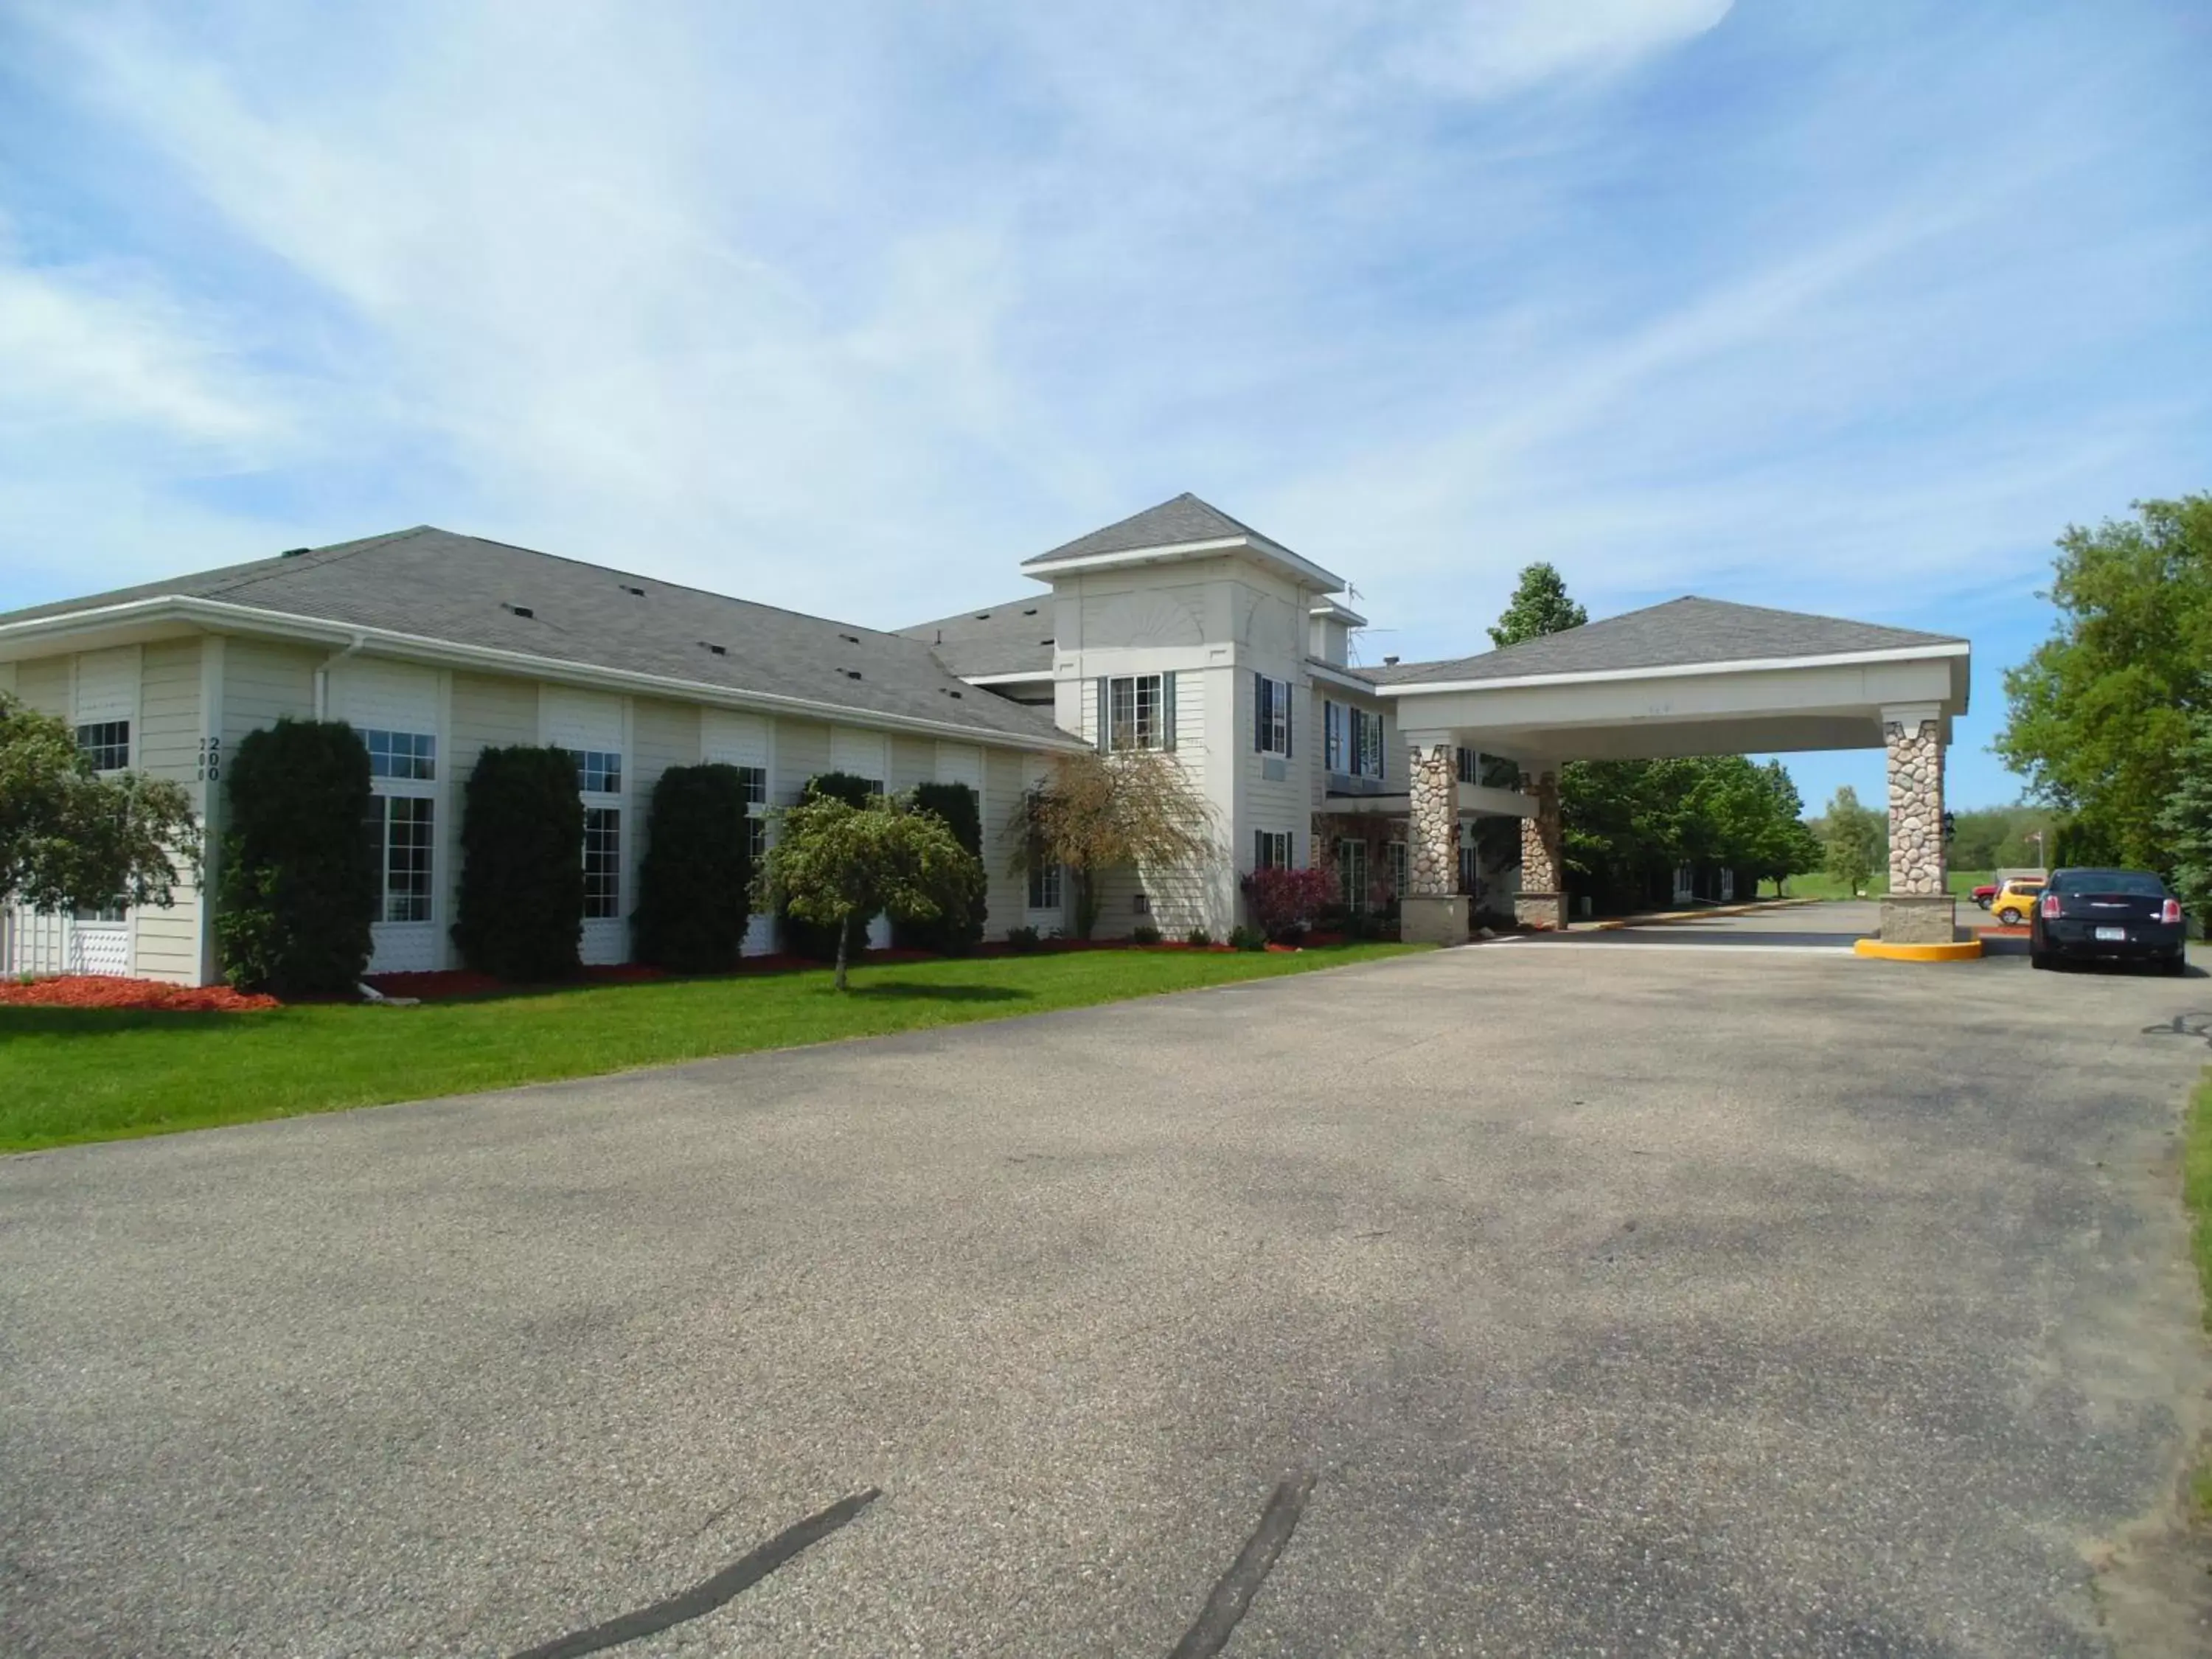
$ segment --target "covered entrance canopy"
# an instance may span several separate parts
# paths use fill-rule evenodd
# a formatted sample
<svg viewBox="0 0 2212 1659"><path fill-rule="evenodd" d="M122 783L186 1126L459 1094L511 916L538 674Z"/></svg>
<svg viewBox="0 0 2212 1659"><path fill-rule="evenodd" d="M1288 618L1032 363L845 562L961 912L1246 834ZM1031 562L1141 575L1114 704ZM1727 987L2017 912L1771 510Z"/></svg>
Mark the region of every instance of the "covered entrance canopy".
<svg viewBox="0 0 2212 1659"><path fill-rule="evenodd" d="M1465 937L1465 902L1450 894L1443 837L1456 833L1457 751L1465 747L1517 760L1533 808L1523 819L1522 920L1554 927L1564 921L1557 774L1565 761L1885 747L1887 751L1891 896L1884 902L1882 936L1891 942L1949 941L1955 923L1942 866L1942 761L1954 718L1968 708L1971 647L1960 638L1686 597L1474 657L1370 670L1395 708L1409 757L1412 865L1406 920L1408 937L1444 939Z"/></svg>

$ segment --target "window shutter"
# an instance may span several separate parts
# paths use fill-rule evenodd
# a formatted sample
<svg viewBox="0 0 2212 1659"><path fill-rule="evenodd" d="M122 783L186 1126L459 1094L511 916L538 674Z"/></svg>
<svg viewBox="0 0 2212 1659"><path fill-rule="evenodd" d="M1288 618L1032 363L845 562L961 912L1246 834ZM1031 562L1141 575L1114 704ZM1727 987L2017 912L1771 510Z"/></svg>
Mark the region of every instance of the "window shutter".
<svg viewBox="0 0 2212 1659"><path fill-rule="evenodd" d="M1164 750L1172 751L1176 748L1176 673L1173 671L1166 671L1161 676L1160 743Z"/></svg>
<svg viewBox="0 0 2212 1659"><path fill-rule="evenodd" d="M1284 755L1286 760L1294 756L1294 714L1296 704L1295 681L1285 681L1284 685Z"/></svg>
<svg viewBox="0 0 2212 1659"><path fill-rule="evenodd" d="M1265 752L1268 716L1267 702L1267 683L1265 676L1255 672L1253 676L1255 692L1255 712L1254 745L1255 752Z"/></svg>
<svg viewBox="0 0 2212 1659"><path fill-rule="evenodd" d="M1107 677L1100 676L1096 680L1096 738L1098 753L1107 753L1110 748L1110 683Z"/></svg>

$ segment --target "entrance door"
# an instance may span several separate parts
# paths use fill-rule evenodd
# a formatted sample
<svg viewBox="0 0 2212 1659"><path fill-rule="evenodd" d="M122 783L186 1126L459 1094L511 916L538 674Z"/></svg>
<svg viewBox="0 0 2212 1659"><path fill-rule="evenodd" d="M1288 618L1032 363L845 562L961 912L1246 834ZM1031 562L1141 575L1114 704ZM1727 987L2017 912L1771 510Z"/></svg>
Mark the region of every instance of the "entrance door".
<svg viewBox="0 0 2212 1659"><path fill-rule="evenodd" d="M1364 840L1345 838L1337 842L1338 872L1342 901L1354 913L1364 913L1369 908L1370 879L1368 844Z"/></svg>

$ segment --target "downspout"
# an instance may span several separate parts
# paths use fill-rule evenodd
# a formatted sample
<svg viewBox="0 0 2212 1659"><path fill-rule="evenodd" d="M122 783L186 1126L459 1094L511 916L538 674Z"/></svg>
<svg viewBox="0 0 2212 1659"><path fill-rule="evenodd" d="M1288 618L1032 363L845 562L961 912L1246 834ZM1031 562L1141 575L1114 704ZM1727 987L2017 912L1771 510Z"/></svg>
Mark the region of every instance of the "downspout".
<svg viewBox="0 0 2212 1659"><path fill-rule="evenodd" d="M328 718L328 688L330 670L338 663L361 651L366 643L365 635L356 632L347 647L332 653L315 670L313 684L314 717L319 722Z"/></svg>

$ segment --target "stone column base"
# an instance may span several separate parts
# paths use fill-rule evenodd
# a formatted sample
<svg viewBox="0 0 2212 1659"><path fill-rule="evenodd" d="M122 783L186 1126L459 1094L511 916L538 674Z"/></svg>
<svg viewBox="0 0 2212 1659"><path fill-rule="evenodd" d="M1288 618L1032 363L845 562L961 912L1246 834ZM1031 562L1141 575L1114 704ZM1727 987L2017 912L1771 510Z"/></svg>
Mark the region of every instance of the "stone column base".
<svg viewBox="0 0 2212 1659"><path fill-rule="evenodd" d="M1893 894L1880 900L1880 938L1884 944L1897 945L1950 944L1956 939L1956 900L1948 894Z"/></svg>
<svg viewBox="0 0 2212 1659"><path fill-rule="evenodd" d="M1567 902L1565 894L1557 892L1524 891L1516 895L1514 901L1515 921L1521 926L1547 930L1561 930L1566 926Z"/></svg>
<svg viewBox="0 0 2212 1659"><path fill-rule="evenodd" d="M1463 895L1407 896L1401 901L1401 936L1403 942L1460 945L1469 940L1468 900Z"/></svg>

